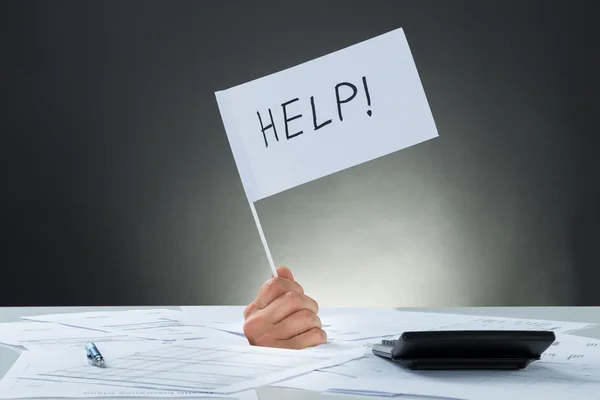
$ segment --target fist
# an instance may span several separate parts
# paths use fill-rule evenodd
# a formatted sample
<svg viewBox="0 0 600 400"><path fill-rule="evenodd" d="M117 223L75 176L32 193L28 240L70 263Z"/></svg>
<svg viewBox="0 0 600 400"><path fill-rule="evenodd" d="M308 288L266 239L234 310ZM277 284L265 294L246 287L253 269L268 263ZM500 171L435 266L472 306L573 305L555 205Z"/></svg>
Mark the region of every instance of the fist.
<svg viewBox="0 0 600 400"><path fill-rule="evenodd" d="M322 329L321 321L318 315L318 305L315 300L305 295L303 289L294 279L290 270L280 266L277 270L278 276L269 280L261 287L255 300L247 306L244 312L244 333L250 344L256 346L273 347L293 349L301 349L326 343L327 339L326 333Z"/></svg>

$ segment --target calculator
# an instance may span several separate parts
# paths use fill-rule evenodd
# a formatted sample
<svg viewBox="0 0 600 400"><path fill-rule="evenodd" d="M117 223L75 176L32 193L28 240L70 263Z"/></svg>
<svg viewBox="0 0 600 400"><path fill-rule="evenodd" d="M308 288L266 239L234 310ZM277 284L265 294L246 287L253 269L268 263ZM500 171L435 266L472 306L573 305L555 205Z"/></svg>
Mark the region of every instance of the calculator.
<svg viewBox="0 0 600 400"><path fill-rule="evenodd" d="M476 330L472 331L423 331L405 332L396 340L386 339L372 346L372 351L375 355L401 364L410 369L419 370L517 370L525 368L531 363L540 359L543 352L555 342L555 334L551 331L513 331L505 330L495 331Z"/></svg>

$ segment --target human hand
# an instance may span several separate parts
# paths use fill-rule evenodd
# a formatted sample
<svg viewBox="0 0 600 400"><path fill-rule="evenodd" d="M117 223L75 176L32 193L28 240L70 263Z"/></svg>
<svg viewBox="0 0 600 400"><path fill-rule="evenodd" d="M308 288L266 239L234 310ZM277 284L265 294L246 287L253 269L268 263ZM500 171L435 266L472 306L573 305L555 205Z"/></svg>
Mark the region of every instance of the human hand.
<svg viewBox="0 0 600 400"><path fill-rule="evenodd" d="M273 277L261 287L255 300L247 306L244 312L245 321L243 331L250 344L256 346L301 349L326 343L327 335L322 329L321 321L318 315L318 305L315 300L305 295L303 289L295 280L290 270L285 267L277 267L278 277Z"/></svg>

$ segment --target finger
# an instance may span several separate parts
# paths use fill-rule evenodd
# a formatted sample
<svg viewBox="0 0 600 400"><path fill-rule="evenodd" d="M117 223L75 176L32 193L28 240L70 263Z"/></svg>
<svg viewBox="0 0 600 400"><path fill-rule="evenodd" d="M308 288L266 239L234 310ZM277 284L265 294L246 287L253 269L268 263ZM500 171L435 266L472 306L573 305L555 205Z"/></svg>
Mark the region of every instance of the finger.
<svg viewBox="0 0 600 400"><path fill-rule="evenodd" d="M288 291L270 303L267 307L259 312L264 313L266 319L270 324L274 325L279 323L289 316L301 310L307 310L317 315L319 308L317 302L311 298L305 295L295 291Z"/></svg>
<svg viewBox="0 0 600 400"><path fill-rule="evenodd" d="M307 309L303 309L290 315L274 326L271 330L271 334L274 339L281 340L287 340L315 328L322 329L322 322L317 314Z"/></svg>
<svg viewBox="0 0 600 400"><path fill-rule="evenodd" d="M248 337L259 338L265 335L273 338L275 325L281 322L288 317L302 310L315 315L318 313L318 304L312 298L290 290L263 309L255 309L249 314L245 321L245 335ZM289 338L296 334L303 332L299 327L296 332L287 336ZM311 328L306 328L305 331Z"/></svg>
<svg viewBox="0 0 600 400"><path fill-rule="evenodd" d="M263 342L271 340L269 333L273 328L273 325L269 324L265 319L265 316L258 311L249 316L245 321L243 327L243 332L250 344L255 345L263 346L267 346L270 344L263 344Z"/></svg>
<svg viewBox="0 0 600 400"><path fill-rule="evenodd" d="M243 314L244 318L244 320L247 320L252 313L256 310L256 303L257 302L253 301L246 307Z"/></svg>
<svg viewBox="0 0 600 400"><path fill-rule="evenodd" d="M266 282L259 290L255 303L256 309L264 309L277 298L287 292L292 291L300 293L304 293L303 289L297 282L283 278L277 277Z"/></svg>
<svg viewBox="0 0 600 400"><path fill-rule="evenodd" d="M295 280L293 275L291 271L286 267L285 266L281 266L276 268L276 270L279 277L290 280L294 281ZM273 275L272 278L274 277Z"/></svg>
<svg viewBox="0 0 600 400"><path fill-rule="evenodd" d="M276 340L273 347L285 348L292 349L296 349L300 350L308 347L312 347L327 343L327 334L321 329L317 328L313 328L290 339L286 340Z"/></svg>

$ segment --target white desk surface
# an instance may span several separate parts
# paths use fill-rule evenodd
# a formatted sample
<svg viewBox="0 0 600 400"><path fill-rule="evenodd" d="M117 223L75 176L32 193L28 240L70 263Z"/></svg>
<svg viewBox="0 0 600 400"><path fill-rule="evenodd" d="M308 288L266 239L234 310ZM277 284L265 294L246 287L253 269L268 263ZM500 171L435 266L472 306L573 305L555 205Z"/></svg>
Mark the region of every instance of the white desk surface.
<svg viewBox="0 0 600 400"><path fill-rule="evenodd" d="M600 307L490 307L474 308L427 308L409 309L399 308L399 310L427 312L437 312L478 315L555 320L577 322L599 323L597 327L576 332L577 335L600 339L600 311ZM6 322L19 321L22 316L58 313L86 312L90 311L140 309L147 308L161 308L180 309L177 307L151 306L153 307L44 307L0 308L0 322ZM327 394L280 388L262 387L257 389L257 393L260 400L280 400L338 399L342 398L355 399L387 399L386 397L362 396L334 394ZM15 350L1 346L0 351L0 376L4 375L16 360L19 353Z"/></svg>

